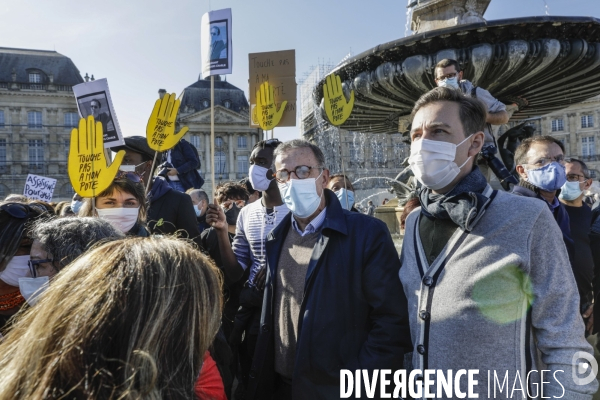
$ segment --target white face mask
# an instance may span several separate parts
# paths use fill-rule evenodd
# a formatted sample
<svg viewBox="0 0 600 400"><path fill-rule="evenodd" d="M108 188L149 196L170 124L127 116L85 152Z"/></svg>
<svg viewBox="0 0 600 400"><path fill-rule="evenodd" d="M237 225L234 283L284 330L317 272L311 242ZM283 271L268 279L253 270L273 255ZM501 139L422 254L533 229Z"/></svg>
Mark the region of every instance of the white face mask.
<svg viewBox="0 0 600 400"><path fill-rule="evenodd" d="M118 208L96 209L99 217L106 220L117 229L124 233L126 233L134 226L137 221L139 212L139 207L137 208Z"/></svg>
<svg viewBox="0 0 600 400"><path fill-rule="evenodd" d="M300 218L306 218L312 215L318 208L322 198L317 194L316 185L316 179L320 179L322 172L317 178L295 179L290 179L286 184L278 184L281 197L288 208L294 215Z"/></svg>
<svg viewBox="0 0 600 400"><path fill-rule="evenodd" d="M33 278L20 278L18 284L21 294L25 299L30 306L34 306L38 301L40 296L48 287L49 277L44 275L43 277Z"/></svg>
<svg viewBox="0 0 600 400"><path fill-rule="evenodd" d="M411 144L411 155L409 158L409 163L416 178L425 186L433 190L439 190L449 185L456 177L460 173L460 169L469 161L470 157L459 167L454 161L456 157L456 149L470 138L470 136L457 145L447 142L422 139L415 141Z"/></svg>
<svg viewBox="0 0 600 400"><path fill-rule="evenodd" d="M447 78L443 80L438 81L437 83L438 87L448 87L456 89L460 88L459 87L458 77L454 77L452 78Z"/></svg>
<svg viewBox="0 0 600 400"><path fill-rule="evenodd" d="M267 176L268 169L254 164L250 166L249 173L249 179L252 186L255 190L261 191L265 191L269 188L270 184L273 179L268 179Z"/></svg>
<svg viewBox="0 0 600 400"><path fill-rule="evenodd" d="M16 287L20 286L19 285L19 278L25 277L29 270L28 262L30 259L30 255L26 255L22 256L14 256L7 264L5 270L0 273L0 279L9 285Z"/></svg>

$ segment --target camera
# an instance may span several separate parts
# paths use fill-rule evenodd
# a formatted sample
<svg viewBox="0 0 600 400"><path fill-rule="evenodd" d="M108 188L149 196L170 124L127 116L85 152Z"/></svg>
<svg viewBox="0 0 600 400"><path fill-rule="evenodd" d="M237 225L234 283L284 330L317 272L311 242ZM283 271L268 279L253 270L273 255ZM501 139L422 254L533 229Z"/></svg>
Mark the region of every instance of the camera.
<svg viewBox="0 0 600 400"><path fill-rule="evenodd" d="M510 173L502 162L495 156L497 152L496 146L492 145L488 145L482 149L480 153L481 157L485 160L487 165L498 178L502 186L506 190L510 190L510 184L514 185L518 185L518 179L514 175Z"/></svg>
<svg viewBox="0 0 600 400"><path fill-rule="evenodd" d="M158 171L159 171L157 175L162 177L166 179L168 179L168 170L169 168L173 168L173 165L172 164L168 162L164 162L158 166Z"/></svg>

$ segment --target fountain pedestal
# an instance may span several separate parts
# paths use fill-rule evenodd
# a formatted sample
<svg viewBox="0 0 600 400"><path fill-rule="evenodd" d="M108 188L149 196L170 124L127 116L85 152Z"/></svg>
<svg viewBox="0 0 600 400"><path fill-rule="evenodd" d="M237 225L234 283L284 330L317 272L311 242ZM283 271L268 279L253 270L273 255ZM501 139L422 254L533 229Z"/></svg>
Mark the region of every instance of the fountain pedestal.
<svg viewBox="0 0 600 400"><path fill-rule="evenodd" d="M402 213L403 208L399 206L397 198L393 198L386 204L382 206L377 207L374 214L375 218L382 220L388 227L391 234L400 234L400 217Z"/></svg>
<svg viewBox="0 0 600 400"><path fill-rule="evenodd" d="M491 0L420 0L414 8L412 18L411 29L416 33L456 26L457 25L481 22L485 22L483 16Z"/></svg>

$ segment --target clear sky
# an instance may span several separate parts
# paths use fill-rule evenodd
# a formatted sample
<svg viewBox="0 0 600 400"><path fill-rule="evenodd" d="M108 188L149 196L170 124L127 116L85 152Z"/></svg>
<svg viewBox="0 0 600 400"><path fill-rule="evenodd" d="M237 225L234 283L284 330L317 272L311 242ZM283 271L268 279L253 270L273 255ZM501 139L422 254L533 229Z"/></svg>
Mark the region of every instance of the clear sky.
<svg viewBox="0 0 600 400"><path fill-rule="evenodd" d="M120 125L125 135L144 135L145 127L159 88L178 93L197 80L200 72L200 19L210 9L233 8L233 74L227 76L228 81L248 93L248 53L292 49L296 50L296 81L321 59L335 64L350 51L357 54L382 43L405 37L406 1L390 0L282 0L108 0L83 2L70 0L3 0L0 4L0 46L58 51L72 59L83 76L87 73L98 78L107 78ZM492 0L484 18L490 20L546 14L546 4L551 15L600 17L600 0ZM276 128L276 136L283 140L299 136L299 122L296 128Z"/></svg>

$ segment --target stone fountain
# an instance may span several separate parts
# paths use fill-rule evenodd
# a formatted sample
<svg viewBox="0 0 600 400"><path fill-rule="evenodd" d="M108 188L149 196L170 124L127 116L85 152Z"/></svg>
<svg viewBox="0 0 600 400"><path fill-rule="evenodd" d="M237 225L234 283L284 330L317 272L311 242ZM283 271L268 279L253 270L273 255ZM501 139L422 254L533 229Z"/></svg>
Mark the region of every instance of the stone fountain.
<svg viewBox="0 0 600 400"><path fill-rule="evenodd" d="M545 16L486 21L483 16L491 0L415 0L409 7L413 8L411 25L414 35L380 45L344 61L331 72L340 76L347 96L354 89L355 99L353 112L341 129L370 133L390 133L405 132L410 123L409 114L415 102L421 95L435 86L433 75L435 66L441 59L450 58L458 61L464 73L464 78L488 90L498 99L508 105L513 105L512 121L524 120L562 109L600 94L600 20L592 17L557 17ZM397 232L399 216L408 191L404 179L398 178L402 183L391 185L398 197L386 207L379 207L375 214L387 222L391 232ZM316 104L322 104L324 79L315 87L314 98Z"/></svg>

